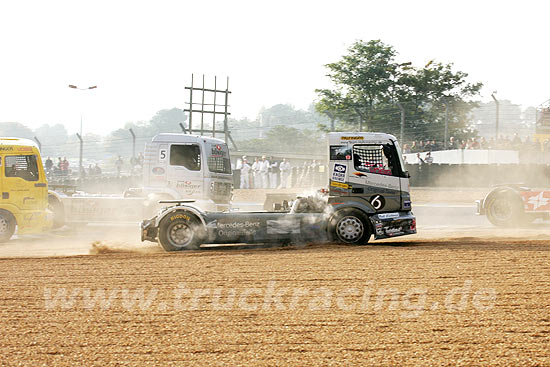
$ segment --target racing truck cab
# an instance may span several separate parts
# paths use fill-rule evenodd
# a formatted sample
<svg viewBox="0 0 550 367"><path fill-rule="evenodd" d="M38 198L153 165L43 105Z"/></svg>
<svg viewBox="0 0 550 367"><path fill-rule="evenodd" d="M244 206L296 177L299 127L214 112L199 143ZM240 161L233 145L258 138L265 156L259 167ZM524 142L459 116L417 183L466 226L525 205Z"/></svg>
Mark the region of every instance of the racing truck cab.
<svg viewBox="0 0 550 367"><path fill-rule="evenodd" d="M155 136L145 147L143 171L143 191L148 194L156 193L163 199L191 199L201 203L202 207L215 210L223 210L229 208L232 192L232 173L228 145L222 140L215 138L177 133L162 133ZM210 201L215 205L205 205Z"/></svg>
<svg viewBox="0 0 550 367"><path fill-rule="evenodd" d="M38 233L50 228L52 224L52 216L48 214L48 185L39 150L38 145L29 139L0 137L0 190L1 194L0 209L0 242L9 240L17 229L17 234L32 233Z"/></svg>

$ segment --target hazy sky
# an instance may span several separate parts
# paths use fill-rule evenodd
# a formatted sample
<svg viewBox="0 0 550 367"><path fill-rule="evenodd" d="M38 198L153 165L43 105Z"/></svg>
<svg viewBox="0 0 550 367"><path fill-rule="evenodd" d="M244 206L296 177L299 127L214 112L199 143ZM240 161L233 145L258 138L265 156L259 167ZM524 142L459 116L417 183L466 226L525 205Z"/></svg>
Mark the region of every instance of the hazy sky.
<svg viewBox="0 0 550 367"><path fill-rule="evenodd" d="M234 117L255 117L262 106L269 107L278 103L289 103L298 108L306 108L315 98L314 89L329 86L324 65L338 60L355 40L379 39L397 48L399 61L411 61L419 67L432 59L445 63L454 61L455 69L470 73L469 81L483 81L482 101L488 101L492 91L497 90L497 96L526 106L539 104L550 98L549 56L550 52L550 2L536 1L284 1L161 1L24 1L0 0L0 122L15 121L34 128L44 124L64 123L71 133L78 131L82 112L85 132L106 133L131 121L148 120L160 109L176 107L183 108L187 98L184 87L189 84L191 73L207 75L207 86L212 86L214 74L225 83L225 77L230 77L230 110ZM68 88L69 83L80 87L99 86L93 91L79 91Z"/></svg>

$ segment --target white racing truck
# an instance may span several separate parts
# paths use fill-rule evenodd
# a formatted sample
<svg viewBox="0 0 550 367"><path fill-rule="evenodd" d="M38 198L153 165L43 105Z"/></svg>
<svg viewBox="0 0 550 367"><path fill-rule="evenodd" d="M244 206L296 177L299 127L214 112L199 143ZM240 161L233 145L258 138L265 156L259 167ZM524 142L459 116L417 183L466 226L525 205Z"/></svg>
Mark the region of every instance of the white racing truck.
<svg viewBox="0 0 550 367"><path fill-rule="evenodd" d="M120 195L96 195L79 192L68 194L50 190L48 199L50 208L54 213L54 228L66 224L79 224L109 222L129 222L138 223L157 212L159 200L190 199L195 201L197 206L205 210L225 210L229 208L232 194L232 174L228 147L222 140L208 137L173 133L158 134L145 147L143 174L143 187L131 189Z"/></svg>
<svg viewBox="0 0 550 367"><path fill-rule="evenodd" d="M333 241L352 244L366 244L372 235L377 239L387 238L416 233L416 220L412 212L409 190L409 175L404 169L401 151L394 136L381 133L329 133L329 190L324 190L323 195L299 198L290 204L286 202L275 206L273 211L242 212L234 211L209 211L201 209L190 200L165 200L160 203L171 204L162 209L152 219L143 221L141 225L142 240L157 242L167 251L174 251L199 248L201 244L262 243L276 242L280 243L316 241Z"/></svg>

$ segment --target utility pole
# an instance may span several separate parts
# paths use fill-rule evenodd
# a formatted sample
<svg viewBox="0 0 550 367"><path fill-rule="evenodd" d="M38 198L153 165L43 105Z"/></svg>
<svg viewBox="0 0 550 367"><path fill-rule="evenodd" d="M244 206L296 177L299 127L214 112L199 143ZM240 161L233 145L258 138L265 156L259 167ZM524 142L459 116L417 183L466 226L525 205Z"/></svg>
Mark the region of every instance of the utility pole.
<svg viewBox="0 0 550 367"><path fill-rule="evenodd" d="M35 136L34 139L37 143L40 151L43 150L41 149L42 145L39 139Z"/></svg>
<svg viewBox="0 0 550 367"><path fill-rule="evenodd" d="M495 140L498 140L499 130L499 101L495 96L494 94L498 92L494 91L491 95L491 96L495 102L496 106L496 115L495 134Z"/></svg>
<svg viewBox="0 0 550 367"><path fill-rule="evenodd" d="M132 128L130 128L129 131L132 136L132 158L135 158L136 139L135 133L134 133Z"/></svg>
<svg viewBox="0 0 550 367"><path fill-rule="evenodd" d="M82 178L84 169L82 165L83 153L83 120L82 113L81 111L80 126L80 133L76 134L78 138L80 141L80 146L79 167L79 176L81 180ZM97 86L96 85L85 88L81 88L75 85L70 84L72 85L68 85L69 88L77 90L93 90L97 88Z"/></svg>
<svg viewBox="0 0 550 367"><path fill-rule="evenodd" d="M404 136L405 117L405 110L399 101L394 103L399 107L401 113L400 132L400 144L404 144L403 140Z"/></svg>
<svg viewBox="0 0 550 367"><path fill-rule="evenodd" d="M444 139L444 149L447 150L448 146L448 140L449 140L448 136L448 132L449 112L449 108L448 101L446 97L444 97L443 102L445 105L445 120Z"/></svg>
<svg viewBox="0 0 550 367"><path fill-rule="evenodd" d="M80 142L80 146L79 163L79 178L82 179L83 175L83 168L82 164L83 154L83 141L82 136L78 133L76 134Z"/></svg>

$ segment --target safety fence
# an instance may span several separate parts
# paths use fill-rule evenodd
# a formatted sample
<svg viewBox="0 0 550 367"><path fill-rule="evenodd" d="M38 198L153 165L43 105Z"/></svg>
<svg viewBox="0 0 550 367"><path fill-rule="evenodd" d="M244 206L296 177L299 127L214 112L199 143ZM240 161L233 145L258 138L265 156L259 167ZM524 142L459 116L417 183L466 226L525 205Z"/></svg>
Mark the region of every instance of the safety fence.
<svg viewBox="0 0 550 367"><path fill-rule="evenodd" d="M493 185L511 183L519 183L534 187L550 187L550 165L544 164L496 164L492 165L482 164L424 164L420 165L410 164L406 166L410 176L410 185L418 187L489 187ZM50 187L68 191L80 190L88 193L121 194L129 188L142 186L142 176L102 176L100 177L87 177L83 179L73 178L58 178L50 181ZM293 167L287 181L286 187L293 188L323 187L328 185L328 166L321 165L316 167ZM235 170L233 177L234 188L240 188L241 179L239 170ZM254 178L252 174L249 179L254 183ZM279 180L275 187L280 187ZM267 188L273 188L270 184Z"/></svg>
<svg viewBox="0 0 550 367"><path fill-rule="evenodd" d="M411 164L406 166L411 177L410 182L411 186L438 187L436 186L449 187L489 187L493 185L511 183L519 183L534 187L545 187L550 186L550 165L546 164L496 164L492 165L484 164Z"/></svg>

